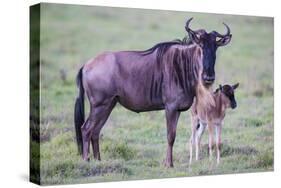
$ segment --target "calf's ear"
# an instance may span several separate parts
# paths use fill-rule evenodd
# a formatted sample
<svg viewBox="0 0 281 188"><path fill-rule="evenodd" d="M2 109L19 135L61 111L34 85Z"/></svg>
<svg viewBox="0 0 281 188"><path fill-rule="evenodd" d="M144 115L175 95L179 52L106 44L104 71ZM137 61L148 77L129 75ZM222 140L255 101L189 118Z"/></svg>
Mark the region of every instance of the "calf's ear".
<svg viewBox="0 0 281 188"><path fill-rule="evenodd" d="M237 83L231 87L235 90L237 87L238 89L239 83Z"/></svg>

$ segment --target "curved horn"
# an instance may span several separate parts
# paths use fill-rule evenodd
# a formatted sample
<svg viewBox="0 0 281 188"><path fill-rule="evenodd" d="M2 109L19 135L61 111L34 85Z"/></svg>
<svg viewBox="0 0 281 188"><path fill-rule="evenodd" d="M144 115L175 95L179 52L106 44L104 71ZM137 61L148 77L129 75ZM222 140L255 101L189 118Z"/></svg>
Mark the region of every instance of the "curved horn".
<svg viewBox="0 0 281 188"><path fill-rule="evenodd" d="M223 36L226 36L230 35L230 29L228 25L224 23L223 23L227 29L227 33Z"/></svg>
<svg viewBox="0 0 281 188"><path fill-rule="evenodd" d="M224 38L223 37L231 35L230 34L230 29L228 25L224 23L223 23L227 30L227 33L223 35L218 33L219 32L214 31L215 35L218 37Z"/></svg>
<svg viewBox="0 0 281 188"><path fill-rule="evenodd" d="M190 22L192 21L193 17L187 20L185 28L187 32L190 32L190 29L192 31L189 27Z"/></svg>

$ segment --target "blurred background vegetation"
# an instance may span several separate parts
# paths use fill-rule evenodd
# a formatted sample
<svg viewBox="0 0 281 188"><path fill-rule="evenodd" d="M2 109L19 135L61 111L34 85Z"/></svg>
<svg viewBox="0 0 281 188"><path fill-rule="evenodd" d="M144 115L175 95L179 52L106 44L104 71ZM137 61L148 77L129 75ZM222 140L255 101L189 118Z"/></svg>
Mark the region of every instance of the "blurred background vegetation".
<svg viewBox="0 0 281 188"><path fill-rule="evenodd" d="M43 184L59 184L158 178L176 177L200 175L265 171L273 170L273 58L274 54L273 37L273 18L211 14L168 11L69 5L55 4L41 4L41 30L40 41L41 85L40 154L36 153L31 154L35 156L40 155L40 179ZM142 50L150 48L156 43L185 37L186 33L184 28L185 22L189 17L194 17L190 27L194 29L204 28L208 31L216 30L221 33L226 32L222 22L226 23L230 26L233 37L229 45L218 50L217 55L215 88L220 84L240 82L240 86L236 93L238 108L228 111L223 129L223 147L221 164L217 166L208 160L206 151L207 146L203 147L203 159L193 164L192 169L188 169L188 142L190 135L190 126L189 111L182 113L178 125L176 141L174 147L174 168L168 169L162 165L166 150L166 129L164 111L142 113L138 114L128 111L118 104L113 111L102 131L100 144L102 161L96 161L84 162L78 154L75 139L73 120L73 109L77 91L75 83L75 77L80 67L89 59L104 51L133 50ZM206 134L203 140L203 145L207 144ZM32 144L36 145L35 140Z"/></svg>

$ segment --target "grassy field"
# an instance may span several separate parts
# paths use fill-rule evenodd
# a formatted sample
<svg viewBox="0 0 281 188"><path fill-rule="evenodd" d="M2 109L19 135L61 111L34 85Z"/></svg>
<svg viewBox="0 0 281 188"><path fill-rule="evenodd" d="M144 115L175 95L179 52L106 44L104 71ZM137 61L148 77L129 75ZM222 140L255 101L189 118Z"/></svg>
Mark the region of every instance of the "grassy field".
<svg viewBox="0 0 281 188"><path fill-rule="evenodd" d="M31 155L40 155L41 184L60 184L126 180L175 177L265 171L273 170L274 136L273 115L273 18L240 16L145 10L62 5L43 4L41 8L41 47L40 51L41 65L41 120L40 135L41 143L40 152ZM236 95L238 106L235 110L229 110L225 119L222 138L223 142L221 164L216 166L215 161L209 162L207 155L207 134L203 137L204 153L203 159L193 163L192 169L188 168L189 152L187 148L190 135L190 124L189 111L182 113L178 124L177 135L174 147L174 168L168 169L163 166L166 150L166 129L164 111L142 113L138 114L128 111L118 104L113 111L102 131L101 140L101 153L102 161L95 161L85 162L77 154L77 148L75 140L73 117L74 104L77 93L75 78L79 68L87 60L104 51L147 49L159 42L182 38L186 35L184 28L185 20L190 17L194 17L191 28L204 28L209 31L216 30L224 34L225 29L221 22L225 22L230 26L233 36L230 45L219 49L217 53L216 76L215 88L220 84L240 82L240 86L237 91ZM39 143L33 142L34 146Z"/></svg>

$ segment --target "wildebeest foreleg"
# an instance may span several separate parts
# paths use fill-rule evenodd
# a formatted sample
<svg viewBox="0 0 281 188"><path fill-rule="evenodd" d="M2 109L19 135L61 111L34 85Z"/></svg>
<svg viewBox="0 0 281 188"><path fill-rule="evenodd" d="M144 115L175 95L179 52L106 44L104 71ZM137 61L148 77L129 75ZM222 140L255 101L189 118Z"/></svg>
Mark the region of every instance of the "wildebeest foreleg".
<svg viewBox="0 0 281 188"><path fill-rule="evenodd" d="M172 156L173 148L174 140L175 142L176 132L177 123L180 113L180 112L176 110L170 110L166 109L166 113L167 129L167 136L168 144L166 157L165 164L166 167L173 167L173 158Z"/></svg>

